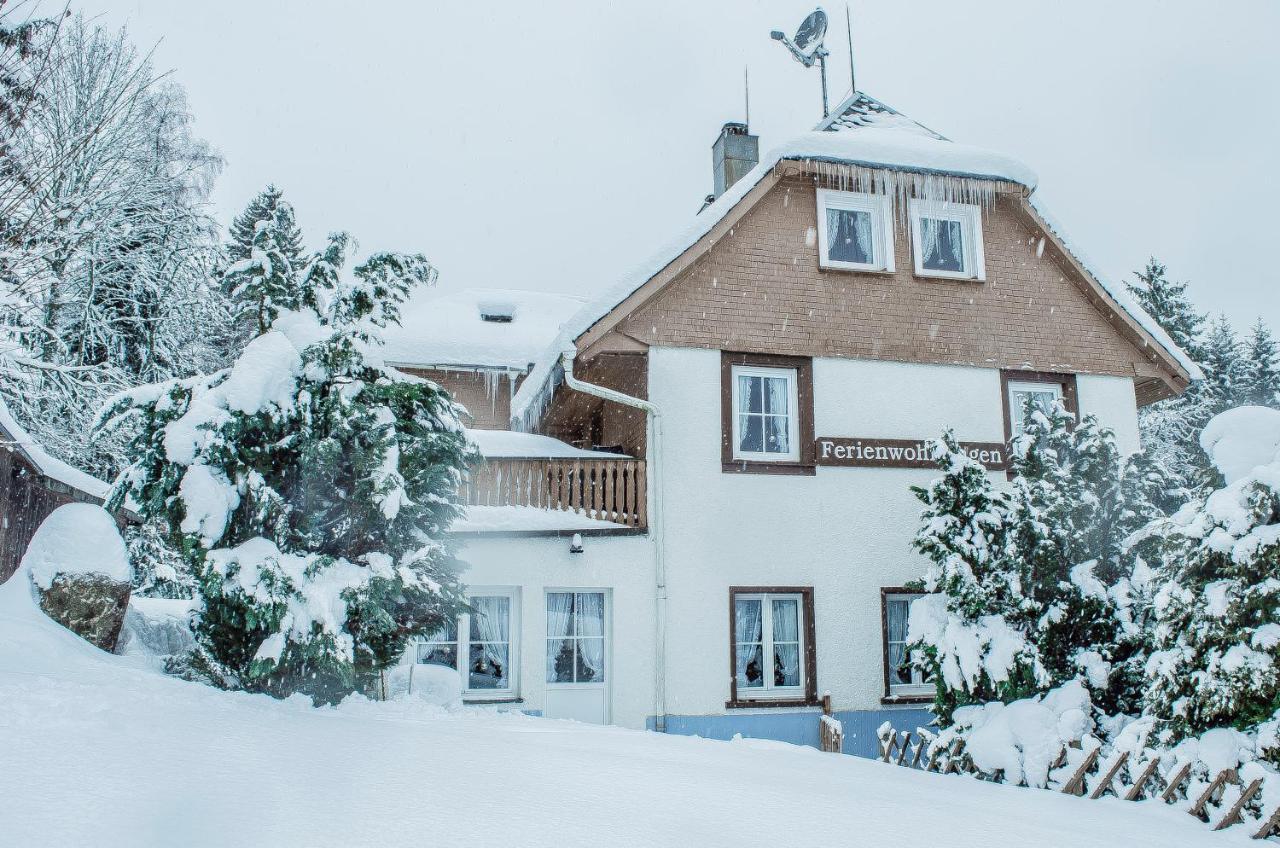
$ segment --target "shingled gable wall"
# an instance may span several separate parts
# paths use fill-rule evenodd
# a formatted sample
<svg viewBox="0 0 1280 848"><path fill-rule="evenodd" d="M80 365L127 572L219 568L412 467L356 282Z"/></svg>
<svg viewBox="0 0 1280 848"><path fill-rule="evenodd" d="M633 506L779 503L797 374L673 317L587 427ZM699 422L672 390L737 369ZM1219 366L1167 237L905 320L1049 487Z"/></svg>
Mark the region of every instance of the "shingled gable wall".
<svg viewBox="0 0 1280 848"><path fill-rule="evenodd" d="M984 283L915 277L907 225L900 219L895 233L896 273L884 274L821 270L818 265L816 198L813 178L788 176L778 183L723 239L654 298L626 317L616 329L649 345L994 367L1135 377L1171 376L1123 336L1086 297L1083 282L1050 245L1037 256L1040 236L1017 194L1002 195L982 219L987 279ZM1142 381L1148 394L1156 381Z"/></svg>

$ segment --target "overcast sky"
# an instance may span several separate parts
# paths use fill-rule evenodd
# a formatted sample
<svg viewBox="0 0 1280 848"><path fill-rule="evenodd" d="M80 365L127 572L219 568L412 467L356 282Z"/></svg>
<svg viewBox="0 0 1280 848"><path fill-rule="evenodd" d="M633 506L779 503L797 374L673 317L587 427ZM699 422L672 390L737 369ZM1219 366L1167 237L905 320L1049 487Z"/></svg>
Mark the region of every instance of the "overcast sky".
<svg viewBox="0 0 1280 848"><path fill-rule="evenodd" d="M792 30L814 6L801 0L649 0L642 2L272 2L268 0L72 0L107 26L127 24L136 43L156 47L155 62L186 88L199 133L221 151L228 163L214 194L216 216L225 224L261 186L273 181L285 190L313 247L332 229L348 229L368 249L424 251L441 270L444 287L514 287L590 294L651 253L694 213L711 186L710 146L723 121L743 119L743 67L750 66L752 127L764 151L814 124L821 114L817 70L805 71L768 37L770 29ZM1244 326L1261 314L1280 332L1280 219L1274 158L1280 153L1280 3L1271 0L1207 2L1138 0L1008 1L859 0L851 4L858 87L953 139L1016 154L1040 173L1040 190L1077 245L1112 278L1125 278L1154 254L1180 279L1190 279L1195 302ZM849 87L843 5L829 5L832 103Z"/></svg>

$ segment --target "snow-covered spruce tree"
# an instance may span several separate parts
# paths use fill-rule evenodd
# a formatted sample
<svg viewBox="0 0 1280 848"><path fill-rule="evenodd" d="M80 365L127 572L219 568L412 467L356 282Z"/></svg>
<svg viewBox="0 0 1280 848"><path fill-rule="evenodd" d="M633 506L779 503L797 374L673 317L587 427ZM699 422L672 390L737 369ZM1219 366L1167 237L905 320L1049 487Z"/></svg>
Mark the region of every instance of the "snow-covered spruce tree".
<svg viewBox="0 0 1280 848"><path fill-rule="evenodd" d="M956 707L995 700L1012 701L1043 689L1049 682L1035 646L1026 641L1021 630L1033 610L1027 607L1022 571L1009 555L1007 496L995 489L985 468L965 454L949 431L933 445L933 454L944 474L928 486L911 488L923 505L920 528L912 546L932 562L921 584L927 596L912 603L908 636L911 661L935 682L935 713L943 726L947 726Z"/></svg>
<svg viewBox="0 0 1280 848"><path fill-rule="evenodd" d="M314 290L303 286L302 277L306 265L301 232L297 225L293 208L274 185L270 185L253 199L231 225L225 250L228 263L220 274L224 289L232 300L237 324L246 340L266 331L281 310L296 310L317 305L305 301Z"/></svg>
<svg viewBox="0 0 1280 848"><path fill-rule="evenodd" d="M1183 500L1205 484L1206 470L1199 461L1200 453L1196 441L1201 428L1214 413L1200 382L1196 382L1181 395L1143 407L1138 415L1145 450L1154 461L1168 472L1183 492ZM1151 258L1144 270L1135 273L1137 281L1128 285L1130 292L1146 312L1151 315L1187 355L1199 365L1204 360L1203 337L1207 317L1195 311L1187 294L1188 282L1170 282L1164 265Z"/></svg>
<svg viewBox="0 0 1280 848"><path fill-rule="evenodd" d="M403 375L380 362L378 330L398 318L398 308L412 286L433 282L435 272L423 257L378 253L354 269L351 281L339 281L352 242L338 233L301 276L313 288L298 311L279 311L265 333L250 342L231 368L207 376L172 381L121 394L103 417L107 430L133 418L140 425L132 446L134 462L112 496L115 501L130 493L147 517L163 516L196 576L202 606L194 623L198 644L190 668L219 685L285 695L302 691L318 702L333 702L367 683L377 671L397 661L409 637L430 631L457 614L465 603L444 531L460 510L455 494L464 468L474 458L459 420L462 410L435 384Z"/></svg>
<svg viewBox="0 0 1280 848"><path fill-rule="evenodd" d="M1280 355L1275 340L1266 324L1259 318L1253 326L1245 343L1242 368L1244 388L1239 402L1243 404L1280 408Z"/></svg>
<svg viewBox="0 0 1280 848"><path fill-rule="evenodd" d="M1144 458L1122 459L1113 434L1090 415L1077 422L1075 416L1058 406L1051 410L1027 410L1025 430L1014 439L1012 464L1015 477L1009 498L1008 531L1010 554L1020 569L1028 606L1038 614L1027 623L1027 638L1036 646L1041 662L1055 687L1081 674L1096 704L1107 710L1135 707L1142 689L1128 676L1114 677L1115 666L1127 664L1133 652L1143 650L1142 635L1120 625L1120 616L1133 618L1134 581L1143 586L1146 573L1125 541L1136 531L1164 513L1157 502L1167 484ZM1123 613L1116 606L1126 603Z"/></svg>
<svg viewBox="0 0 1280 848"><path fill-rule="evenodd" d="M1128 284L1127 288L1145 311L1160 324L1179 348L1197 361L1202 357L1200 344L1206 316L1196 313L1187 294L1188 282L1170 282L1165 266L1152 257L1143 271L1135 272L1137 283Z"/></svg>
<svg viewBox="0 0 1280 848"><path fill-rule="evenodd" d="M1154 649L1146 665L1147 689L1146 712L1157 720L1162 740L1171 742L1221 726L1251 729L1280 717L1280 411L1243 406L1216 416L1204 430L1200 441L1226 485L1188 504L1171 518L1154 524L1148 534L1164 545L1155 608ZM1280 763L1280 750L1272 750Z"/></svg>

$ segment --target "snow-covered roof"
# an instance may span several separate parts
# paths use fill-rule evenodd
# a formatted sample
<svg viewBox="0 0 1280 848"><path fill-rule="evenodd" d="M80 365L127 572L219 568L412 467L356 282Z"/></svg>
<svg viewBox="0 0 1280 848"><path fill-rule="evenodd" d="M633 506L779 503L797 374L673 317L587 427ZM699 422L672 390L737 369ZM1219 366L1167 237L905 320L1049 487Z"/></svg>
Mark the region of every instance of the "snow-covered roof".
<svg viewBox="0 0 1280 848"><path fill-rule="evenodd" d="M709 233L783 160L823 163L1020 185L1030 194L1036 190L1038 180L1034 171L1013 156L953 142L869 96L855 91L811 131L799 135L770 151L760 163L684 226L654 254L586 304L563 325L557 338L543 350L512 402L512 420L519 426L528 425L559 380L559 354L673 261ZM1121 308L1143 327L1195 380L1201 376L1198 368L1122 288L1106 281L1081 261L1086 269ZM1060 230L1054 229L1055 236L1066 245ZM1080 261L1080 253L1071 247L1072 254Z"/></svg>
<svg viewBox="0 0 1280 848"><path fill-rule="evenodd" d="M495 289L472 289L450 292L425 288L402 307L401 326L389 326L383 333L385 344L382 357L390 364L404 366L480 366L524 371L556 336L561 324L583 306L583 298L542 292Z"/></svg>
<svg viewBox="0 0 1280 848"><path fill-rule="evenodd" d="M482 456L488 459L533 459L554 458L585 459L626 459L618 454L580 449L551 437L537 434L499 430L469 429L466 433L477 446Z"/></svg>
<svg viewBox="0 0 1280 848"><path fill-rule="evenodd" d="M0 444L12 444L46 477L101 500L106 498L110 485L48 454L13 417L4 400L0 397Z"/></svg>

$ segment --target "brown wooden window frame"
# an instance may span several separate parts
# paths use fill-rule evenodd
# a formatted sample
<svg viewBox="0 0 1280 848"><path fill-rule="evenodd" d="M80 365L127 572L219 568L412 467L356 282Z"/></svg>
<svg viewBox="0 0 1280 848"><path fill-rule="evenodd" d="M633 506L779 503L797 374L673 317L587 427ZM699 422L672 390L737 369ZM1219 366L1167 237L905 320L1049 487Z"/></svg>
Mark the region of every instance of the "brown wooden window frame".
<svg viewBox="0 0 1280 848"><path fill-rule="evenodd" d="M1000 385L1006 445L1012 441L1012 420L1009 396L1009 382L1023 382L1059 384L1062 388L1062 399L1064 408L1078 418L1079 416L1077 378L1075 374L1068 373L1003 369L1000 373Z"/></svg>
<svg viewBox="0 0 1280 848"><path fill-rule="evenodd" d="M816 471L813 400L813 358L770 354L721 351L722 457L722 472L727 473L744 473L798 475L814 475ZM795 434L799 449L799 460L764 461L735 459L733 448L733 366L787 369L796 371L797 409Z"/></svg>
<svg viewBox="0 0 1280 848"><path fill-rule="evenodd" d="M934 694L893 695L891 687L889 661L889 651L887 605L889 597L902 595L923 596L923 592L899 586L900 587L881 587L880 592L880 604L882 639L883 694L881 700L882 704L910 704L929 703L934 700Z"/></svg>
<svg viewBox="0 0 1280 848"><path fill-rule="evenodd" d="M751 708L817 706L821 704L817 694L816 630L814 612L814 587L761 586L734 586L729 589L729 648L730 696L725 705L726 708ZM804 635L804 695L798 698L770 698L760 699L738 698L736 653L737 641L735 608L738 595L799 595L801 599L802 626Z"/></svg>

